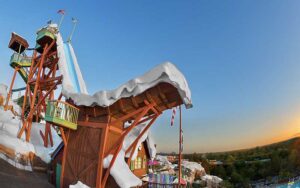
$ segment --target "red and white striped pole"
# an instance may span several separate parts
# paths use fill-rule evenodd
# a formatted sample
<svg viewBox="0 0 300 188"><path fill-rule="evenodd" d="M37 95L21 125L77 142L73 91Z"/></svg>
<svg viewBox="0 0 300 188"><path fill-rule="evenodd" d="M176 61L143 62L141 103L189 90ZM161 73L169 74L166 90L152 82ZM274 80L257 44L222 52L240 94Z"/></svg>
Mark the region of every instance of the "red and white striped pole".
<svg viewBox="0 0 300 188"><path fill-rule="evenodd" d="M172 110L171 124L172 127L174 124L176 114L177 108L178 107L174 107Z"/></svg>

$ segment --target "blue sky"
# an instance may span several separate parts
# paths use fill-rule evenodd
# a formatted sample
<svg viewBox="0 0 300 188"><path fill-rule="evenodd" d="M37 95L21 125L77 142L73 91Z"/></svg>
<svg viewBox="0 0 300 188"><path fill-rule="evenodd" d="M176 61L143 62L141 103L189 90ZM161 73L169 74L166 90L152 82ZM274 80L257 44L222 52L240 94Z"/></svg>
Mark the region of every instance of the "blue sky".
<svg viewBox="0 0 300 188"><path fill-rule="evenodd" d="M190 85L194 108L183 112L185 143L185 152L205 152L229 150L237 149L265 144L291 137L300 132L300 13L300 2L288 0L227 1L199 0L182 1L178 0L154 1L145 0L127 1L60 1L56 0L38 1L16 1L12 2L0 0L0 58L1 62L0 75L0 82L9 83L14 72L9 66L9 59L12 52L7 47L11 32L14 31L27 38L31 45L34 46L35 32L49 20L58 21L60 16L56 14L58 9L65 9L67 14L62 27L63 36L67 38L71 30L71 17L75 17L79 20L78 27L73 37L73 45L90 93L105 89L113 89L130 79L142 74L156 65L165 61L171 61L184 73ZM170 127L170 112L165 112L152 129L159 151L177 151L178 135L178 126ZM16 86L23 86L22 79L18 79Z"/></svg>

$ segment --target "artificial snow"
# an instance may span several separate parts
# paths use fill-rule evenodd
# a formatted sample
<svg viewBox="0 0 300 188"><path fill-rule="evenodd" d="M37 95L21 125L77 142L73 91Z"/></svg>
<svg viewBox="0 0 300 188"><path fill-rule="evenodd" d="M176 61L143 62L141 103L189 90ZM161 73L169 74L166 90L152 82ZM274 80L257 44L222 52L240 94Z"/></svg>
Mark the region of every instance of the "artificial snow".
<svg viewBox="0 0 300 188"><path fill-rule="evenodd" d="M168 161L167 156L157 155L156 158L157 161L159 161L160 165L171 166L172 164L173 163L169 162L169 159Z"/></svg>
<svg viewBox="0 0 300 188"><path fill-rule="evenodd" d="M7 95L7 89L8 87L4 84L0 84L0 95L4 96L5 98Z"/></svg>
<svg viewBox="0 0 300 188"><path fill-rule="evenodd" d="M44 132L45 128L45 124L39 123L33 123L31 131L31 138L30 142L25 142L25 134L23 134L21 138L17 138L18 133L22 126L21 120L16 116L13 115L11 111L5 111L2 109L0 109L0 144L7 148L12 149L17 157L20 154L27 155L31 152L42 159L44 162L49 163L51 159L51 155L62 141L61 139L54 129L51 127L52 136L53 140L53 146L51 147L45 148L43 144L43 140L40 135L40 131ZM0 158L5 159L3 156ZM12 164L12 162L9 162L7 158L8 162ZM14 160L17 162L17 159Z"/></svg>
<svg viewBox="0 0 300 188"><path fill-rule="evenodd" d="M74 185L69 185L69 188L90 188L90 187L84 184L80 181L79 181Z"/></svg>
<svg viewBox="0 0 300 188"><path fill-rule="evenodd" d="M210 175L205 175L201 177L202 180L207 182L208 183L218 184L222 182L223 180L220 178L216 176Z"/></svg>
<svg viewBox="0 0 300 188"><path fill-rule="evenodd" d="M200 163L187 161L183 160L182 162L182 166L186 168L191 170L193 172L197 171L202 172L206 173L205 172L205 170Z"/></svg>
<svg viewBox="0 0 300 188"><path fill-rule="evenodd" d="M132 129L126 136L123 143L123 150L126 151L130 146L142 132L145 128L146 128L147 124L140 124ZM138 149L141 145L148 137L149 130L147 130L141 137L138 141L137 146L135 149L133 154L131 160L133 160L137 157L138 151ZM126 155L126 157L130 157L132 150ZM155 150L155 148L152 148L152 150Z"/></svg>
<svg viewBox="0 0 300 188"><path fill-rule="evenodd" d="M154 160L155 157L157 152L156 147L154 140L152 136L152 134L149 130L148 135L148 136L146 140L146 141L150 156L151 160Z"/></svg>
<svg viewBox="0 0 300 188"><path fill-rule="evenodd" d="M58 64L60 72L63 76L62 85L62 92L66 97L68 93L76 93L79 95L88 93L86 87L85 83L82 76L72 45L69 43L64 43L62 38L59 32L56 35L57 39L56 44L57 42L57 51L59 59Z"/></svg>
<svg viewBox="0 0 300 188"><path fill-rule="evenodd" d="M122 188L126 188L139 186L143 183L142 182L139 178L135 176L129 168L128 164L125 161L125 157L129 158L132 151L131 151L125 156L125 152L147 126L147 124L140 124L132 129L125 138L123 144L122 148L118 155L114 164L111 169L110 173L114 178L117 184ZM134 160L136 157L138 152L138 148L140 147L142 143L146 141L150 148L152 148L148 150L153 154L156 154L156 150L155 147L154 142L150 136L149 138L149 130L147 130L139 140L136 149L135 147L134 153L132 156L131 160ZM103 160L103 164L104 168L108 168L113 156L111 155L110 155ZM125 125L125 127L131 126L130 125L130 124ZM150 156L153 157L154 159L154 156Z"/></svg>
<svg viewBox="0 0 300 188"><path fill-rule="evenodd" d="M63 86L68 88L63 88L63 93L66 98L71 98L76 105L91 106L97 105L106 107L111 105L119 99L138 95L142 93L148 89L153 87L161 83L168 83L174 86L178 91L184 103L187 108L192 108L191 97L191 93L189 87L185 78L181 72L176 68L176 66L169 62L167 62L157 66L145 74L141 76L131 80L114 90L106 91L100 91L91 96L86 94L72 92L72 89L66 84L66 87L63 83ZM66 82L71 84L71 81ZM63 75L64 70L62 70Z"/></svg>
<svg viewBox="0 0 300 188"><path fill-rule="evenodd" d="M123 150L121 150L117 156L115 162L110 171L111 176L115 179L116 183L122 188L128 188L133 187L140 186L142 185L142 181L132 173L132 172L129 168L128 164L125 161L125 151ZM103 162L103 166L104 168L108 168L113 156L111 155L110 155L104 159Z"/></svg>

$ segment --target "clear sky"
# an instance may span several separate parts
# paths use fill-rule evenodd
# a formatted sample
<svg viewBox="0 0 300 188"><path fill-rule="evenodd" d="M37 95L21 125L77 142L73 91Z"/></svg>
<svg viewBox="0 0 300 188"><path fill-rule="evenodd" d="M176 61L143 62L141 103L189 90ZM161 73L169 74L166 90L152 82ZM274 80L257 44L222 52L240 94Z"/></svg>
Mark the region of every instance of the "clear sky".
<svg viewBox="0 0 300 188"><path fill-rule="evenodd" d="M9 84L13 73L9 65L10 56L12 52L7 48L11 32L14 31L27 38L31 45L34 46L35 32L49 20L58 21L60 16L56 13L58 9L66 9L66 17L62 27L63 37L67 37L71 30L71 17L76 17L79 21L78 27L73 38L73 44L85 79L90 93L105 89L113 89L132 78L141 75L156 65L165 61L171 61L184 73L190 85L194 105L193 109L183 111L184 125L184 152L205 152L231 150L261 145L288 138L298 134L300 129L300 1L264 0L251 0L237 1L191 0L187 1L175 0L153 0L105 1L48 0L42 1L24 0L8 1L0 0L0 81ZM178 124L170 128L170 112L165 112L152 129L159 151L177 151L178 135ZM22 79L18 79L16 86L23 86Z"/></svg>

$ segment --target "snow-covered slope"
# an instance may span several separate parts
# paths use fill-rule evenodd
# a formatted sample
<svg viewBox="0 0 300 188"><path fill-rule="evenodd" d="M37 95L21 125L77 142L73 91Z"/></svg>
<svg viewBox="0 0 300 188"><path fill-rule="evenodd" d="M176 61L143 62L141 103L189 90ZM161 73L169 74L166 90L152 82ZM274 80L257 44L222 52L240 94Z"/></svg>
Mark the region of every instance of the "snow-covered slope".
<svg viewBox="0 0 300 188"><path fill-rule="evenodd" d="M52 132L52 136L54 144L53 147L45 148L43 145L43 140L40 135L40 131L44 132L45 128L45 124L39 123L33 123L31 131L31 139L29 143L25 141L25 135L22 136L21 139L17 138L17 135L22 125L21 120L17 117L13 115L11 111L5 111L2 109L0 109L0 145L4 146L4 147L14 151L17 158L20 155L27 155L31 152L38 156L46 163L50 162L51 156L50 158L51 153L55 150L62 141L54 129L51 126ZM0 157L18 168L27 170L31 170L30 166L25 166L18 163L18 159L13 160L7 157L3 154L1 154Z"/></svg>
<svg viewBox="0 0 300 188"><path fill-rule="evenodd" d="M125 159L125 151L123 150L121 150L118 155L114 164L111 169L110 173L111 175L115 180L118 185L122 188L127 188L140 186L142 185L142 181L132 173L124 159ZM113 156L111 155L110 155L104 159L103 162L103 166L104 168L108 168Z"/></svg>
<svg viewBox="0 0 300 188"><path fill-rule="evenodd" d="M62 93L68 96L67 93L76 93L80 95L81 94L88 94L87 90L86 85L79 67L75 53L73 48L71 44L69 43L64 43L60 33L56 33L57 38L57 42L56 40L57 46L58 55L59 59L58 64L60 72L63 76L62 86Z"/></svg>

